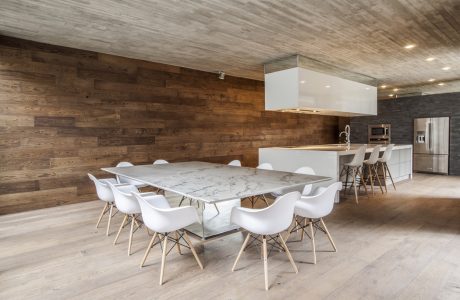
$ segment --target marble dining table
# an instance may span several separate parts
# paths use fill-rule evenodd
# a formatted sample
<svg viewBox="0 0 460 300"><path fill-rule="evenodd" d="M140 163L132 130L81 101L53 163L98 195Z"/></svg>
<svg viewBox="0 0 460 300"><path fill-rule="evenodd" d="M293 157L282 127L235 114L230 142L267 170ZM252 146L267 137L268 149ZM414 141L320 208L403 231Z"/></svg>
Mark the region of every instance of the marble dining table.
<svg viewBox="0 0 460 300"><path fill-rule="evenodd" d="M129 178L159 189L201 202L198 210L201 220L201 224L193 224L185 229L204 240L239 230L236 226L230 223L230 214L233 207L241 205L241 199L249 197L267 194L271 192L282 190L300 189L304 186L330 180L330 177L299 174L289 172L232 166L214 163L195 161L164 164L139 165L127 167L112 167L102 168L102 170L116 175ZM218 205L218 212L214 206L209 203Z"/></svg>

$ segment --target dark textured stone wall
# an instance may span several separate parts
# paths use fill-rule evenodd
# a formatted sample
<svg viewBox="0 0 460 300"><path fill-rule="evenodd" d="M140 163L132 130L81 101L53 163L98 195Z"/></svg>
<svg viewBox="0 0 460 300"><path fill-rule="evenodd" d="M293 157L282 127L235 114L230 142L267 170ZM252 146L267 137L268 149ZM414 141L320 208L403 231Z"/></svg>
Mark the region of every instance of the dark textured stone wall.
<svg viewBox="0 0 460 300"><path fill-rule="evenodd" d="M392 143L401 144L413 144L413 119L423 117L451 117L450 122L450 148L449 175L460 175L460 93L449 93L445 94L419 96L379 101L378 104L378 115L367 117L355 117L350 120L351 130L351 141L354 143L367 143L368 135L367 130L369 124L378 124L382 123L391 124L392 136Z"/></svg>

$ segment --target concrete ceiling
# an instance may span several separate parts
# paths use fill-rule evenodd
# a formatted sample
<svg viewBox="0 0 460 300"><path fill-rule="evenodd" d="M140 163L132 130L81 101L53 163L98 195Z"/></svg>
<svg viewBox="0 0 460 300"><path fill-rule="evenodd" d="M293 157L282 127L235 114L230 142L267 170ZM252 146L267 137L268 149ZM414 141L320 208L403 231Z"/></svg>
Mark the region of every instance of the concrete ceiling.
<svg viewBox="0 0 460 300"><path fill-rule="evenodd" d="M375 78L379 85L384 84L388 87L379 91L379 98L387 98L389 94L402 94L406 92L442 93L460 90L460 0L336 0L290 1L234 0L170 0L158 1L136 0L90 0L82 1L62 0L1 0L0 5L0 34L47 43L141 59L214 72L222 70L231 75L262 80L264 63L295 54L300 54L327 65ZM416 45L411 49L404 49L409 44ZM431 84L426 81L431 78L436 79ZM425 61L430 57L435 57L433 61ZM446 71L441 69L447 66L451 68Z"/></svg>

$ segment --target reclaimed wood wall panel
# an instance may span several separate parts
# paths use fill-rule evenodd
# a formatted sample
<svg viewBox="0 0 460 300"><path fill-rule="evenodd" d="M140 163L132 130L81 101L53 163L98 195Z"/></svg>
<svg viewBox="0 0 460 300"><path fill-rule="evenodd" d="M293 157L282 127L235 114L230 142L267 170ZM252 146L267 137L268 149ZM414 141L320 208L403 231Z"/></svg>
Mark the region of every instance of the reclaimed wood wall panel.
<svg viewBox="0 0 460 300"><path fill-rule="evenodd" d="M171 161L200 160L225 163L233 159L239 159L247 166L255 166L258 161L258 147L328 143L335 142L338 118L264 111L264 82L232 77L219 80L216 74L86 51L43 44L7 37L0 37L0 214L16 212L95 199L95 191L86 174L90 172L98 176L108 176L100 171L101 167L112 166L121 161L130 161L136 164L145 164L161 158Z"/></svg>

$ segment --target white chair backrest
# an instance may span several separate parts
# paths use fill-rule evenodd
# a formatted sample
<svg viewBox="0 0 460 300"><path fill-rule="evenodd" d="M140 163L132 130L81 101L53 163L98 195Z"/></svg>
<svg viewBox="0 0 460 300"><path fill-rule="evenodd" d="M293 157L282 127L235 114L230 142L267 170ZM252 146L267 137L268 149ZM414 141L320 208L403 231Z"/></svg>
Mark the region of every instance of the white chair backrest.
<svg viewBox="0 0 460 300"><path fill-rule="evenodd" d="M299 174L312 175L316 175L315 171L310 167L306 166L299 168L293 172ZM303 187L302 195L306 195L310 194L312 189L312 185L311 184L309 185L305 185L304 189Z"/></svg>
<svg viewBox="0 0 460 300"><path fill-rule="evenodd" d="M120 162L115 166L118 167L128 167L135 166L130 162L122 161L124 162Z"/></svg>
<svg viewBox="0 0 460 300"><path fill-rule="evenodd" d="M227 164L230 166L236 166L241 167L241 161L237 160L233 160Z"/></svg>
<svg viewBox="0 0 460 300"><path fill-rule="evenodd" d="M349 164L349 165L354 166L360 166L362 165L364 160L367 147L367 145L364 145L359 148L354 156L353 160Z"/></svg>
<svg viewBox="0 0 460 300"><path fill-rule="evenodd" d="M140 182L123 176L116 175L118 183L123 184L138 185L143 184ZM124 161L117 164L116 167L130 167L134 166L132 163Z"/></svg>
<svg viewBox="0 0 460 300"><path fill-rule="evenodd" d="M392 151L395 145L393 144L388 144L382 156L381 161L384 162L388 162L391 158Z"/></svg>
<svg viewBox="0 0 460 300"><path fill-rule="evenodd" d="M257 169L268 170L273 170L273 168L271 164L269 163L263 163L259 165L258 164Z"/></svg>
<svg viewBox="0 0 460 300"><path fill-rule="evenodd" d="M109 202L113 202L114 198L113 193L107 181L106 183L103 179L101 180L97 179L96 177L91 174L88 173L89 178L94 182L96 189L97 194L99 199L103 201Z"/></svg>
<svg viewBox="0 0 460 300"><path fill-rule="evenodd" d="M316 214L315 218L319 218L323 217L327 215L332 211L336 194L336 192L342 189L342 182L337 182L332 184L327 187L319 187L315 195L307 196L302 196L299 201L304 202L310 206L310 210Z"/></svg>
<svg viewBox="0 0 460 300"><path fill-rule="evenodd" d="M171 232L191 224L190 220L197 222L199 219L195 208L190 206L186 206L171 208L168 207L166 198L162 195L158 195L145 197L141 196L139 193L135 193L135 195L141 208L143 221L146 226L153 231L161 233Z"/></svg>
<svg viewBox="0 0 460 300"><path fill-rule="evenodd" d="M263 209L265 211L263 215L264 220L270 221L264 225L269 227L264 229L267 232L272 232L273 234L281 232L285 230L289 227L292 222L293 215L294 213L295 203L299 200L301 195L298 191L294 191L281 196L277 197L274 203L268 207Z"/></svg>
<svg viewBox="0 0 460 300"><path fill-rule="evenodd" d="M380 145L376 145L370 155L368 161L369 164L375 164L377 161L379 157L381 147Z"/></svg>
<svg viewBox="0 0 460 300"><path fill-rule="evenodd" d="M136 198L133 193L137 193L138 189L133 185L119 185L109 184L113 192L116 206L118 210L126 214L131 214L140 213L141 211L139 204Z"/></svg>
<svg viewBox="0 0 460 300"><path fill-rule="evenodd" d="M159 160L156 160L152 163L155 165L164 164L168 164L169 162L165 160L161 159L157 159Z"/></svg>

